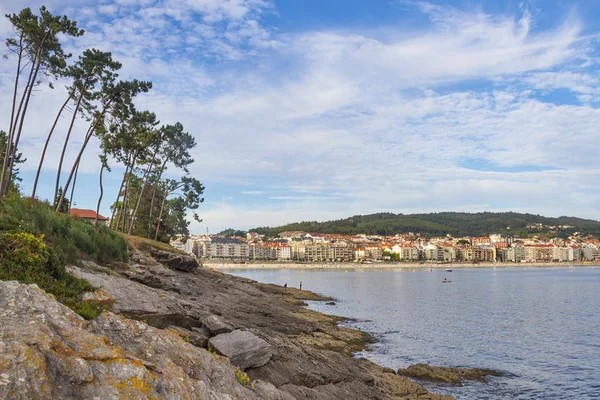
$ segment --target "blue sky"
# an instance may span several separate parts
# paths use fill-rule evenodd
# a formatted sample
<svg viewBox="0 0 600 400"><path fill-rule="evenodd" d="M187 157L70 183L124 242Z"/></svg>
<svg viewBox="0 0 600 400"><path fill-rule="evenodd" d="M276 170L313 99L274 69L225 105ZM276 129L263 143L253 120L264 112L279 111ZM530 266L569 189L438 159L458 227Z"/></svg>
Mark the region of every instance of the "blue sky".
<svg viewBox="0 0 600 400"><path fill-rule="evenodd" d="M388 1L150 0L49 0L45 2L6 0L0 4L2 14L45 4L55 13L66 13L88 31L83 37L65 44L76 55L89 46L111 52L124 65L121 77L153 80L154 90L138 99L139 108L155 111L163 124L180 121L198 142L192 173L206 185L205 202L198 212L205 221L191 224L192 232L216 232L229 227L241 229L306 220L325 220L375 212L512 211L600 219L600 166L599 155L600 97L600 3L593 0L571 1ZM36 92L21 149L29 159L23 169L25 192L30 190L31 174L38 160L42 142L64 91L59 83L56 90ZM77 207L94 208L98 193L97 143L87 152L75 201ZM121 167L113 163L103 208L105 215L120 181ZM0 91L8 93L14 66L11 59L0 61ZM41 196L48 196L53 186L53 158L45 169ZM0 126L7 126L8 100L0 102ZM11 33L5 20L0 23L0 39ZM72 148L84 133L82 122ZM57 141L51 151L56 155L61 144Z"/></svg>

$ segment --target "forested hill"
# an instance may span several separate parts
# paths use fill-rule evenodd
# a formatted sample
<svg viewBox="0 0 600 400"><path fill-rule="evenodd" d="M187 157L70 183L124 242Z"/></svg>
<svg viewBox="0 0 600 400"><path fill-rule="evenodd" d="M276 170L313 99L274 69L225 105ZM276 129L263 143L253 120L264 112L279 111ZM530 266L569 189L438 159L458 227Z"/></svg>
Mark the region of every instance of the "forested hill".
<svg viewBox="0 0 600 400"><path fill-rule="evenodd" d="M297 223L293 223L278 227L265 227L253 229L251 231L270 236L276 236L283 231L300 231L322 233L391 235L410 232L428 235L479 236L495 233L508 234L519 236L527 236L537 234L547 234L565 237L575 232L579 232L584 235L591 234L600 238L600 221L570 217L549 218L538 215L509 212L501 213L484 212L478 213L443 212L423 214L405 214L382 213L355 216L345 219L323 222L309 221ZM541 229L527 227L535 224L542 224Z"/></svg>

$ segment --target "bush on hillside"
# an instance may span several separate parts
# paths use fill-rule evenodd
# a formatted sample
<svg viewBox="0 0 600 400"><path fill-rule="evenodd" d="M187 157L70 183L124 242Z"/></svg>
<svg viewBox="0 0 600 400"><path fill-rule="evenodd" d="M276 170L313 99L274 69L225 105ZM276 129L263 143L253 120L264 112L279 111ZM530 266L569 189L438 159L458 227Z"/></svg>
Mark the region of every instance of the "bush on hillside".
<svg viewBox="0 0 600 400"><path fill-rule="evenodd" d="M68 215L57 213L48 203L22 198L14 193L2 199L0 206L0 280L15 280L28 284L35 283L41 288L55 296L57 300L66 305L85 318L89 319L94 317L102 310L96 305L80 301L82 292L94 290L93 286L84 280L76 278L66 271L65 264L75 264L81 259L90 259L100 263L108 263L127 260L127 245L124 239L105 226L95 226L88 222Z"/></svg>
<svg viewBox="0 0 600 400"><path fill-rule="evenodd" d="M38 236L25 232L0 232L0 280L15 280L27 284L36 284L44 290L52 294L61 302L88 319L95 317L102 310L94 304L85 303L80 301L80 295L86 291L91 291L96 289L85 280L76 278L68 274L64 266L54 252L43 242L43 236Z"/></svg>
<svg viewBox="0 0 600 400"><path fill-rule="evenodd" d="M68 215L58 213L47 203L15 196L7 196L0 205L0 231L19 232L27 232L36 235L44 235L45 240L65 263L75 263L82 258L86 258L102 263L127 260L127 245L124 239L105 226L95 226L88 222Z"/></svg>

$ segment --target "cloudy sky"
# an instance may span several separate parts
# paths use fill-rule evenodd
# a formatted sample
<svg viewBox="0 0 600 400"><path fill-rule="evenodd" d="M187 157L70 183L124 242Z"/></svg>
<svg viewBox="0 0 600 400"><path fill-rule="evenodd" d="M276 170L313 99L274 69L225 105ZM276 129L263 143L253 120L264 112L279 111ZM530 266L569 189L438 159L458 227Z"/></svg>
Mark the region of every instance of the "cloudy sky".
<svg viewBox="0 0 600 400"><path fill-rule="evenodd" d="M307 220L326 220L384 211L400 213L448 211L511 211L600 219L600 3L595 0L465 1L353 0L53 0L39 1L1 0L0 14L45 4L55 13L67 14L87 31L83 37L65 42L74 55L91 46L111 53L124 65L120 77L152 80L155 89L137 100L139 108L155 111L163 124L179 121L198 141L192 173L206 185L205 202L198 212L205 221L191 224L193 233L216 232L229 227L240 229ZM36 91L20 148L29 161L22 167L25 193L31 190L31 175L38 162L42 142L65 93L61 84L54 90ZM75 200L77 208L94 208L98 192L97 147L88 149ZM9 94L14 72L14 59L0 60L0 127L8 126ZM61 142L57 139L43 177L41 197L50 196ZM123 169L113 164L106 199L114 198ZM0 23L0 39L12 34L5 18ZM84 123L78 124L73 149L84 134ZM102 207L104 214L109 214L107 199Z"/></svg>

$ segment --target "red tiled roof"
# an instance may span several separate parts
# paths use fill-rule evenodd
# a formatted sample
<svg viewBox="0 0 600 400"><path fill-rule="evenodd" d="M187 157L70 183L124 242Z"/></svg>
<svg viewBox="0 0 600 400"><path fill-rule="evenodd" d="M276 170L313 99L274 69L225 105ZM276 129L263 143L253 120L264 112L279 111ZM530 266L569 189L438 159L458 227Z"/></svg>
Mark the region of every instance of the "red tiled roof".
<svg viewBox="0 0 600 400"><path fill-rule="evenodd" d="M70 215L86 219L96 219L96 212L92 210L86 209L77 209L73 208L69 211ZM110 219L99 214L98 215L98 220L101 221L107 221Z"/></svg>

